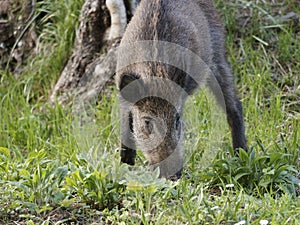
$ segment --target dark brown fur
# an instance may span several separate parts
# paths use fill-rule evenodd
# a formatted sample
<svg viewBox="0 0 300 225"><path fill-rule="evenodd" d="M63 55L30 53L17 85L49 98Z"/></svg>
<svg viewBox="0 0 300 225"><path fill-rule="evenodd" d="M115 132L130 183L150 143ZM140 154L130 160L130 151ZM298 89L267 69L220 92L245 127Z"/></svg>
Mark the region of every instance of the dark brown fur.
<svg viewBox="0 0 300 225"><path fill-rule="evenodd" d="M246 148L246 142L242 112L242 106L236 94L233 75L225 57L224 36L224 30L212 2L208 0L142 0L132 20L128 26L121 42L121 47L136 42L146 40L156 40L170 42L186 48L198 55L208 66L216 79L224 97L228 122L231 128L233 148ZM170 104L164 99L153 97L148 97L137 102L130 108L121 103L121 124L122 138L121 161L133 165L135 156L135 145L138 144L153 167L160 166L161 175L166 177L173 175L163 170L170 170L169 165L159 165L175 152L174 156L166 164L176 164L181 169L183 162L181 144L181 122L180 118L185 98L177 91L171 90L167 84L162 88L157 88L161 79L173 81L190 94L198 87L197 83L183 71L173 66L157 62L143 62L134 64L121 69L117 74L117 86L120 91L133 81L139 82L132 94L138 95L147 89L153 89L162 90L171 96L178 95L178 102ZM161 133L165 135L158 146L150 150L143 150L144 145L150 142L149 135L158 139ZM163 120L166 128L158 128ZM150 87L146 83L155 78ZM214 84L208 81L208 85L213 89ZM198 75L201 76L201 70Z"/></svg>

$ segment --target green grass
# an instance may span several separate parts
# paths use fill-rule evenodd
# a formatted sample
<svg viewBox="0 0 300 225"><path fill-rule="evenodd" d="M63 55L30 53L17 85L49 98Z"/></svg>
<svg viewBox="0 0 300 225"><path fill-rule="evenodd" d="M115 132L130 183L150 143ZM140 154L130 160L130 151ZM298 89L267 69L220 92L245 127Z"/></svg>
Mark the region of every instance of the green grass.
<svg viewBox="0 0 300 225"><path fill-rule="evenodd" d="M43 16L38 22L40 38L38 51L34 58L28 61L26 68L18 78L14 78L8 71L1 71L0 80L0 224L163 224L246 224L259 224L263 220L268 220L270 224L300 224L299 174L300 168L300 127L299 123L300 95L300 42L299 27L278 22L279 17L293 11L300 15L297 1L285 1L275 4L270 1L253 1L233 0L229 2L216 1L226 25L227 35L228 56L236 77L238 89L243 103L249 152L240 151L239 157L234 156L230 148L229 130L227 126L221 127L214 151L208 152L214 134L210 131L217 128L218 124L211 121L213 109L209 96L202 92L190 99L185 115L187 128L185 146L190 149L183 177L175 182L157 178L157 174L148 173L142 154L138 155L138 165L134 169L119 163L118 146L118 123L116 113L116 98L115 94L108 98L104 97L101 102L92 108L92 117L77 116L72 109L55 104L51 106L46 100L70 53L74 38L81 2L65 1L43 1L38 6ZM89 126L79 126L84 121Z"/></svg>

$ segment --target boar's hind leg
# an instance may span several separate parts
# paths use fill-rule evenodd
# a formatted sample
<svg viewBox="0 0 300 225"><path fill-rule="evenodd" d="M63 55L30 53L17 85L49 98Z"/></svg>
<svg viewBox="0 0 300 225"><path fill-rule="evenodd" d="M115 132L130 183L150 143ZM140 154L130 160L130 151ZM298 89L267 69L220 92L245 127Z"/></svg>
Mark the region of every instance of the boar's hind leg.
<svg viewBox="0 0 300 225"><path fill-rule="evenodd" d="M135 145L132 133L132 118L131 113L125 110L121 110L121 125L120 129L121 133L121 148L120 152L121 160L122 163L126 163L130 165L134 165L135 161L136 154Z"/></svg>
<svg viewBox="0 0 300 225"><path fill-rule="evenodd" d="M222 94L224 98L226 110L227 118L229 124L231 129L232 141L233 149L242 148L246 150L246 141L244 123L242 108L242 104L237 96L235 88L234 79L230 68L227 62L225 60L217 66L217 72L216 77L219 84L221 88ZM219 100L221 99L216 99Z"/></svg>

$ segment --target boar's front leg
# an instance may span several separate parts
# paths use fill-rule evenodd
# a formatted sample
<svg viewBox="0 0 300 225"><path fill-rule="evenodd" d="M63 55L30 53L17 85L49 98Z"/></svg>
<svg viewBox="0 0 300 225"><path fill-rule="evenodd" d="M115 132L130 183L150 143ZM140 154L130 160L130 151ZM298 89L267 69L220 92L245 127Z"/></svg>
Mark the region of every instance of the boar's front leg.
<svg viewBox="0 0 300 225"><path fill-rule="evenodd" d="M127 109L121 107L120 113L121 121L120 125L121 137L121 148L120 152L121 160L122 163L126 163L130 165L134 165L135 161L136 153L135 144L132 132L133 132L132 125L132 116L129 110L125 110Z"/></svg>

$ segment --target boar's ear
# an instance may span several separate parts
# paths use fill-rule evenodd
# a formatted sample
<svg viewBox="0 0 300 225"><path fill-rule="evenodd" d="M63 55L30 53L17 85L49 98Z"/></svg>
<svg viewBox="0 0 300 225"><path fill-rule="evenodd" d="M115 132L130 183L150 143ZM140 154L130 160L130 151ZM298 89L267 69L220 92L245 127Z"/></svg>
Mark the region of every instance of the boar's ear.
<svg viewBox="0 0 300 225"><path fill-rule="evenodd" d="M120 91L128 85L133 82L139 79L139 77L133 74L123 74L122 73L121 78L119 82L119 89Z"/></svg>
<svg viewBox="0 0 300 225"><path fill-rule="evenodd" d="M123 74L121 77L119 84L119 90L122 97L126 100L130 102L134 103L138 100L141 95L143 83L141 79L137 76L133 74Z"/></svg>

